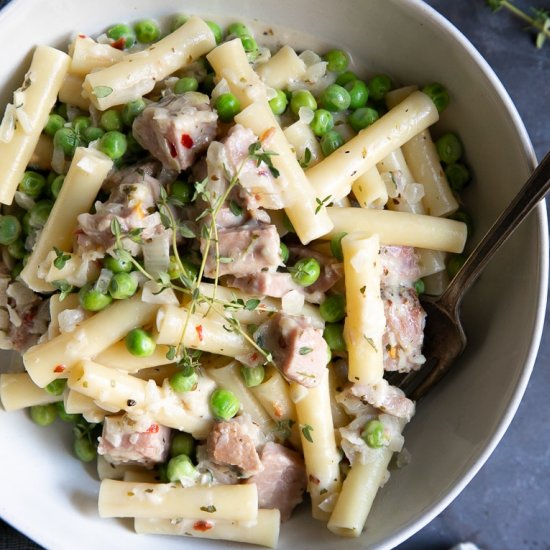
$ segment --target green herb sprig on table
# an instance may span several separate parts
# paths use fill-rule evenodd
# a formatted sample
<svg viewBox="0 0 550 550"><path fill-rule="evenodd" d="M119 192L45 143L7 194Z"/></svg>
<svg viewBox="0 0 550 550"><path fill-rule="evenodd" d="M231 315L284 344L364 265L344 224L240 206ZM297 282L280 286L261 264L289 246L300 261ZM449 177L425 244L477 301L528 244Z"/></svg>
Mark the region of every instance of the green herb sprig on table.
<svg viewBox="0 0 550 550"><path fill-rule="evenodd" d="M532 16L531 16L513 4L513 0L486 0L487 5L495 12L503 8L506 9L519 18L526 22L529 26L537 31L535 42L536 46L538 49L542 48L547 38L550 38L550 12L544 9L536 8L531 8Z"/></svg>

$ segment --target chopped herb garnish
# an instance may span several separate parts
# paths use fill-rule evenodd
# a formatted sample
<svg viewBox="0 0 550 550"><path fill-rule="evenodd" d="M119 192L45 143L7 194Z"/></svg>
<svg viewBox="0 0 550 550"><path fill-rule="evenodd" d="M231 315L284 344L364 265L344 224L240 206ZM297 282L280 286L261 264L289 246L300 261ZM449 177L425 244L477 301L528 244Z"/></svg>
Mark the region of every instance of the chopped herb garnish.
<svg viewBox="0 0 550 550"><path fill-rule="evenodd" d="M232 213L237 217L242 215L243 214L243 210L241 206L235 201L230 199L229 203L229 207Z"/></svg>
<svg viewBox="0 0 550 550"><path fill-rule="evenodd" d="M59 270L63 269L65 266L67 261L71 259L71 255L67 254L56 247L53 248L56 254L56 257L53 262L54 267L58 269Z"/></svg>
<svg viewBox="0 0 550 550"><path fill-rule="evenodd" d="M216 507L212 505L208 505L210 506L202 506L201 505L200 510L208 513L212 513L216 512Z"/></svg>
<svg viewBox="0 0 550 550"><path fill-rule="evenodd" d="M243 308L247 310L247 311L251 311L255 310L260 303L260 299L250 299L248 300L247 300Z"/></svg>
<svg viewBox="0 0 550 550"><path fill-rule="evenodd" d="M112 93L113 93L113 88L106 86L97 86L93 88L93 92L95 96L99 99L104 98L108 96Z"/></svg>
<svg viewBox="0 0 550 550"><path fill-rule="evenodd" d="M258 168L263 161L267 166L274 178L279 178L280 173L273 165L271 157L277 155L277 153L269 151L265 151L262 149L262 145L260 141L258 141L251 144L248 149L249 155L251 159L256 161L256 165Z"/></svg>
<svg viewBox="0 0 550 550"><path fill-rule="evenodd" d="M373 349L376 353L378 351L376 346L372 338L368 337L365 335L363 335L365 339L368 343Z"/></svg>
<svg viewBox="0 0 550 550"><path fill-rule="evenodd" d="M365 295L366 287L366 285L360 288L360 293L363 295Z"/></svg>
<svg viewBox="0 0 550 550"><path fill-rule="evenodd" d="M291 434L291 430L295 423L295 421L291 419L286 419L277 421L276 425L273 431L278 438L285 440L289 438Z"/></svg>
<svg viewBox="0 0 550 550"><path fill-rule="evenodd" d="M313 350L312 348L308 347L301 347L299 350L299 354L302 355L306 355L312 352Z"/></svg>
<svg viewBox="0 0 550 550"><path fill-rule="evenodd" d="M316 200L317 206L315 210L315 214L318 214L321 209L329 203L331 198L332 198L332 195L328 195L323 199L322 200L317 197L316 196Z"/></svg>
<svg viewBox="0 0 550 550"><path fill-rule="evenodd" d="M56 289L60 291L59 301L63 301L73 290L73 286L65 280L56 280L51 282L51 283Z"/></svg>
<svg viewBox="0 0 550 550"><path fill-rule="evenodd" d="M313 443L313 438L312 440L311 432L314 431L313 427L308 424L300 424L300 427L303 435L305 439L311 443Z"/></svg>

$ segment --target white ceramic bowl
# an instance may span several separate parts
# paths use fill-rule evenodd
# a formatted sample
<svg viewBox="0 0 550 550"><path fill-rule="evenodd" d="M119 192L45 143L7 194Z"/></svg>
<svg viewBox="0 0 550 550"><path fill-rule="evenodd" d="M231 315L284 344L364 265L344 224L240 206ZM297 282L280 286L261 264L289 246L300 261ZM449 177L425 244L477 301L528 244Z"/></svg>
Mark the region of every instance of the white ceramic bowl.
<svg viewBox="0 0 550 550"><path fill-rule="evenodd" d="M15 0L0 15L0 57L1 105L5 104L21 80L33 46L42 43L64 47L74 31L96 34L115 21L168 15L176 11L239 19L245 16L298 31L280 35L281 42L302 42L303 31L350 51L358 62L375 71L389 72L403 83L441 81L451 90L453 101L438 128L456 130L464 140L468 159L477 178L465 196L477 229L475 237L479 238L519 188L534 166L534 153L522 123L504 88L478 53L454 27L419 0L280 0L276 2L232 0L188 0L181 5L169 0L127 0L119 3L106 0ZM464 302L464 318L470 339L466 353L450 376L419 405L416 417L406 431L406 444L412 455L412 464L392 476L378 497L365 534L358 540L337 539L304 510L283 527L280 547L290 549L321 549L390 548L406 539L440 513L469 482L494 449L514 415L530 375L541 333L547 282L547 234L545 209L542 204L496 257ZM48 549L143 549L155 546L170 548L221 548L219 544L165 538L151 539L134 535L128 522L98 519L97 510L98 484L92 472L70 456L68 435L35 426L23 415L0 412L2 448L0 455L0 515Z"/></svg>

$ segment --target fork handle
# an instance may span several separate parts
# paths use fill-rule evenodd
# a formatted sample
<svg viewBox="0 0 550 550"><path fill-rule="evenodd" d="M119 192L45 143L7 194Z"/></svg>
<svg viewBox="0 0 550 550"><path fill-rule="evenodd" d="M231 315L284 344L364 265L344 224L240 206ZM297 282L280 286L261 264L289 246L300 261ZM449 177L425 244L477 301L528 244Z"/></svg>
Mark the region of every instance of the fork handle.
<svg viewBox="0 0 550 550"><path fill-rule="evenodd" d="M460 305L462 298L491 259L495 253L546 194L550 188L550 151L537 167L522 188L509 205L492 226L475 248L437 302L449 312L455 312Z"/></svg>

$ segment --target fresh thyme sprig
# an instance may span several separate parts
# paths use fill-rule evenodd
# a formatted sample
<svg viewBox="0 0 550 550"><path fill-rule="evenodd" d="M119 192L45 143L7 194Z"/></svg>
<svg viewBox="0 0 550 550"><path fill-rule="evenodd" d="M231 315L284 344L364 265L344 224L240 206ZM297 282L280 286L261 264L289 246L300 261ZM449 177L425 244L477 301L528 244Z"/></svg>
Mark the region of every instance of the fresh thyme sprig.
<svg viewBox="0 0 550 550"><path fill-rule="evenodd" d="M531 27L537 31L535 42L537 48L542 48L547 38L550 38L550 12L544 9L536 8L531 8L533 15L533 17L526 13L515 5L512 0L486 0L488 6L495 12L502 8L506 9L519 18L526 22Z"/></svg>

